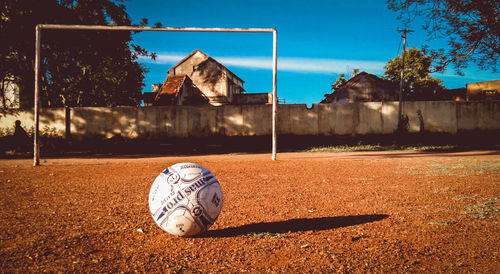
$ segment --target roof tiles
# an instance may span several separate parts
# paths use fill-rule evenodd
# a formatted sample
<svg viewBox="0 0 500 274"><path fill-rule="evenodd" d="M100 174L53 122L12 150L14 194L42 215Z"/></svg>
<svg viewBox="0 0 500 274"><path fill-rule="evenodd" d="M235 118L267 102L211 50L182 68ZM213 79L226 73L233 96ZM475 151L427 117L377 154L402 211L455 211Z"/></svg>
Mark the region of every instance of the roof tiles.
<svg viewBox="0 0 500 274"><path fill-rule="evenodd" d="M158 96L163 95L177 95L185 80L187 76L183 75L184 76L168 76L161 87L160 92L159 90Z"/></svg>

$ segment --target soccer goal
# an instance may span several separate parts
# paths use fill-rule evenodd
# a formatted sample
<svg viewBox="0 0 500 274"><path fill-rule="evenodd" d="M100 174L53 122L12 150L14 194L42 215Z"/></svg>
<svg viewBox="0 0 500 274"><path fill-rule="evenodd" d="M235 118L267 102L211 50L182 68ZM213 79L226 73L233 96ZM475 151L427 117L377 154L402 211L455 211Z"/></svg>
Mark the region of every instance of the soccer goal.
<svg viewBox="0 0 500 274"><path fill-rule="evenodd" d="M277 106L278 102L277 97L277 30L273 28L200 28L164 27L160 28L150 27L116 26L82 25L38 24L35 29L36 36L35 57L35 71L34 94L34 125L35 129L34 136L34 166L40 165L40 152L39 141L40 137L39 122L40 103L39 92L41 49L42 30L46 29L57 30L70 30L93 31L153 31L176 32L228 32L251 33L273 33L273 46L272 71L273 75L272 108L272 160L276 160L277 156Z"/></svg>

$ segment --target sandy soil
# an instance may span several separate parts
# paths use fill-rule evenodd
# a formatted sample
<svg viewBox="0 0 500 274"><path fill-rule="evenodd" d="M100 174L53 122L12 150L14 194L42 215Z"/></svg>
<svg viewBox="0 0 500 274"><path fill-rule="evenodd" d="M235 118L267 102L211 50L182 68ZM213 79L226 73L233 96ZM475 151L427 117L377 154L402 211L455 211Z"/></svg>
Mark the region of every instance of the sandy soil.
<svg viewBox="0 0 500 274"><path fill-rule="evenodd" d="M2 272L79 271L115 272L128 271L169 272L352 272L478 272L491 273L500 271L500 228L499 224L500 188L500 151L474 151L461 153L411 153L393 152L371 153L278 153L278 161L271 161L270 155L234 155L140 158L100 158L42 159L42 167L31 167L32 160L0 160L0 240L0 268ZM148 193L153 180L165 168L177 162L196 162L208 168L218 177L224 192L224 207L218 220L206 234L191 238L174 237L162 231L154 222L148 210Z"/></svg>

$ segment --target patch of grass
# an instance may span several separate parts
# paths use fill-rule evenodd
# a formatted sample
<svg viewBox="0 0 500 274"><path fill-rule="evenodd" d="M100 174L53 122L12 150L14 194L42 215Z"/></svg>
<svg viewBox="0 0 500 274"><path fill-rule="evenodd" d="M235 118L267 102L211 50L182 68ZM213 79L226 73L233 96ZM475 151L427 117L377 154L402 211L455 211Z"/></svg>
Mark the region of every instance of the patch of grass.
<svg viewBox="0 0 500 274"><path fill-rule="evenodd" d="M434 225L446 226L449 225L454 224L453 222L449 222L442 220L438 220L436 221L430 222L427 224Z"/></svg>
<svg viewBox="0 0 500 274"><path fill-rule="evenodd" d="M475 204L467 206L463 208L466 214L471 214L473 219L489 219L494 218L500 215L500 198L496 197L491 198L487 198L478 196L465 196L459 195L455 197L454 196L454 200L459 201L468 201Z"/></svg>
<svg viewBox="0 0 500 274"><path fill-rule="evenodd" d="M365 262L365 266L369 266L377 263L376 262L376 261L372 259L369 260Z"/></svg>
<svg viewBox="0 0 500 274"><path fill-rule="evenodd" d="M357 145L353 146L345 145L340 145L336 146L332 146L314 147L307 150L304 152L346 152L365 151L379 151L384 150L382 146L376 145Z"/></svg>
<svg viewBox="0 0 500 274"><path fill-rule="evenodd" d="M185 270L187 269L184 266L180 265L173 267L170 269L176 273L181 273Z"/></svg>
<svg viewBox="0 0 500 274"><path fill-rule="evenodd" d="M453 198L453 199L457 201L470 200L475 200L479 197L477 196L465 196L459 195Z"/></svg>
<svg viewBox="0 0 500 274"><path fill-rule="evenodd" d="M500 198L478 198L475 205L472 205L464 207L465 211L471 214L474 219L490 219L498 217L500 214Z"/></svg>
<svg viewBox="0 0 500 274"><path fill-rule="evenodd" d="M417 170L411 173L414 175L439 176L453 176L464 177L473 175L477 175L500 172L500 160L485 160L462 164L435 164L424 166L419 166L409 167L410 170Z"/></svg>
<svg viewBox="0 0 500 274"><path fill-rule="evenodd" d="M285 234L280 233L262 232L251 232L240 236L243 237L249 237L262 238L266 237L275 238L288 238L289 236Z"/></svg>
<svg viewBox="0 0 500 274"><path fill-rule="evenodd" d="M453 264L455 263L450 263L449 267L451 268L455 268L467 266L463 263L461 262L457 263Z"/></svg>
<svg viewBox="0 0 500 274"><path fill-rule="evenodd" d="M419 152L442 151L450 151L456 149L456 147L452 145L439 145L435 146L423 145L372 145L357 143L359 144L353 145L324 146L309 148L303 152L349 152L372 151L410 151Z"/></svg>
<svg viewBox="0 0 500 274"><path fill-rule="evenodd" d="M473 164L470 165L471 168L482 173L486 173L490 171L496 172L500 172L500 160L493 160L489 161L481 161L477 163Z"/></svg>
<svg viewBox="0 0 500 274"><path fill-rule="evenodd" d="M436 225L445 226L450 225L455 223L453 222L449 222L442 220L436 220L438 221L434 221L427 223L430 225Z"/></svg>

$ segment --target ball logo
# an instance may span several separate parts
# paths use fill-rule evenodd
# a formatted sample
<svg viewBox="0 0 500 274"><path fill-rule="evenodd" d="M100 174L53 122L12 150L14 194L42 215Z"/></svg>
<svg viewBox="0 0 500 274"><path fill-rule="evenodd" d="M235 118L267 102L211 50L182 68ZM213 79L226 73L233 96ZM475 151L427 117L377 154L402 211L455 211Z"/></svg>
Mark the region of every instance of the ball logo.
<svg viewBox="0 0 500 274"><path fill-rule="evenodd" d="M180 236L192 236L206 231L217 219L221 211L223 203L223 197L222 190L218 181L214 174L202 166L192 163L180 163L171 166L163 171L154 181L149 194L149 205L152 216L157 225L170 234Z"/></svg>
<svg viewBox="0 0 500 274"><path fill-rule="evenodd" d="M167 183L172 184L176 184L178 182L180 178L179 174L175 173L169 173L169 176L167 178Z"/></svg>
<svg viewBox="0 0 500 274"><path fill-rule="evenodd" d="M183 228L184 224L176 224L176 228L177 227L179 231L184 232L185 232Z"/></svg>
<svg viewBox="0 0 500 274"><path fill-rule="evenodd" d="M192 210L192 212L193 216L198 217L202 214L202 210L201 207L197 206L199 207L194 207Z"/></svg>
<svg viewBox="0 0 500 274"><path fill-rule="evenodd" d="M218 207L220 202L220 198L218 197L216 193L214 193L214 194L211 201L216 207Z"/></svg>

